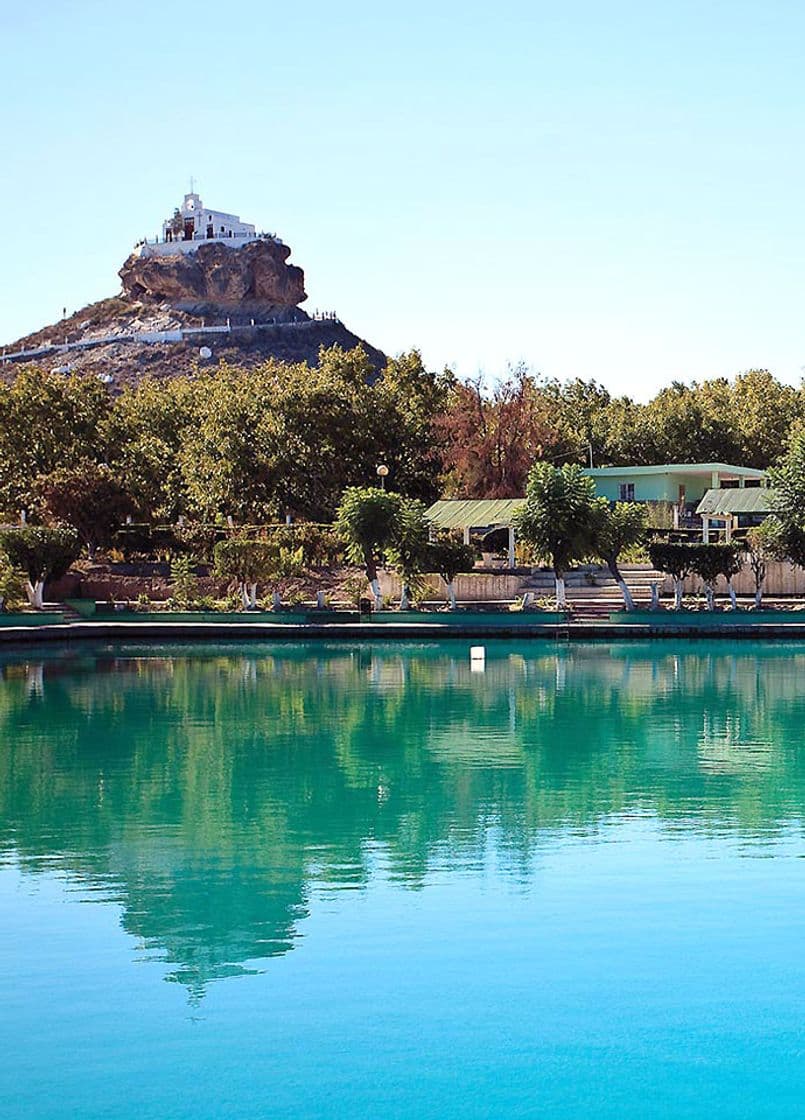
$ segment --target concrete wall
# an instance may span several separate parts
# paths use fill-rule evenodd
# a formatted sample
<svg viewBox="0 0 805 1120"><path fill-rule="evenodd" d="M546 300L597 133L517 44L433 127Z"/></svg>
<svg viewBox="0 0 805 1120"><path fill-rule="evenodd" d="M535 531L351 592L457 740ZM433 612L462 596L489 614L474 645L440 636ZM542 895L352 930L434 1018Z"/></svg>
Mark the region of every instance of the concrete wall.
<svg viewBox="0 0 805 1120"><path fill-rule="evenodd" d="M527 575L515 573L502 572L500 573L468 573L459 575L455 582L456 594L459 602L488 602L513 600L522 595ZM381 570L379 574L379 581L382 595L393 601L399 600L401 591L400 580L394 573ZM434 589L434 594L426 594L425 599L440 598L447 600L446 584L440 576L430 575L426 579Z"/></svg>
<svg viewBox="0 0 805 1120"><path fill-rule="evenodd" d="M805 570L783 561L769 562L764 589L764 596L788 596L805 597ZM744 569L732 581L738 595L754 595L755 588L753 575L749 566L745 565ZM688 577L684 585L687 594L697 594L701 587L701 580L697 577ZM663 586L664 591L672 592L673 582L669 577ZM718 592L724 591L724 581L719 581Z"/></svg>

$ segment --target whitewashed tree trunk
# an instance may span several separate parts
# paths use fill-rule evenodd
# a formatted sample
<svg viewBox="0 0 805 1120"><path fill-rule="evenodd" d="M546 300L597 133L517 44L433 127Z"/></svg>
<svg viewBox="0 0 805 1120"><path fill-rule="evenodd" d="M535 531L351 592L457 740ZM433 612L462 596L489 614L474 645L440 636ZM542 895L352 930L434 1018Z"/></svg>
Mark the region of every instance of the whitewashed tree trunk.
<svg viewBox="0 0 805 1120"><path fill-rule="evenodd" d="M244 610L248 611L257 609L257 583L242 582L241 587L241 598Z"/></svg>
<svg viewBox="0 0 805 1120"><path fill-rule="evenodd" d="M727 588L732 610L737 610L738 608L736 593L732 581L728 579L727 584Z"/></svg>
<svg viewBox="0 0 805 1120"><path fill-rule="evenodd" d="M455 585L454 581L449 581L447 584L447 590L449 606L449 610L456 610L457 604Z"/></svg>
<svg viewBox="0 0 805 1120"><path fill-rule="evenodd" d="M281 594L278 590L272 591L272 607L275 612L281 610L282 604Z"/></svg>
<svg viewBox="0 0 805 1120"><path fill-rule="evenodd" d="M762 584L758 584L756 588L754 599L754 604L756 609L760 609L762 604L763 592L763 588Z"/></svg>
<svg viewBox="0 0 805 1120"><path fill-rule="evenodd" d="M26 580L25 589L29 604L33 608L41 610L44 606L44 580L37 580L32 583L30 580Z"/></svg>
<svg viewBox="0 0 805 1120"><path fill-rule="evenodd" d="M563 576L555 575L555 584L556 604L558 610L565 610L567 605L566 596L565 581Z"/></svg>
<svg viewBox="0 0 805 1120"><path fill-rule="evenodd" d="M410 602L409 589L406 583L403 581L401 588L400 611L407 611L410 607Z"/></svg>
<svg viewBox="0 0 805 1120"><path fill-rule="evenodd" d="M683 581L679 579L675 579L675 610L682 610L683 592Z"/></svg>
<svg viewBox="0 0 805 1120"><path fill-rule="evenodd" d="M715 602L714 589L712 584L705 584L704 589L707 607L708 611L713 611L715 608Z"/></svg>
<svg viewBox="0 0 805 1120"><path fill-rule="evenodd" d="M650 604L650 608L652 611L656 611L660 609L659 585L655 582L650 583L651 600Z"/></svg>
<svg viewBox="0 0 805 1120"><path fill-rule="evenodd" d="M370 585L374 601L374 609L379 611L382 607L382 597L379 582L376 577L370 581Z"/></svg>
<svg viewBox="0 0 805 1120"><path fill-rule="evenodd" d="M326 606L326 595L324 591L318 590L316 596L316 605L318 609L324 609Z"/></svg>
<svg viewBox="0 0 805 1120"><path fill-rule="evenodd" d="M630 590L622 577L618 582L623 597L625 609L627 612L632 611L636 608Z"/></svg>

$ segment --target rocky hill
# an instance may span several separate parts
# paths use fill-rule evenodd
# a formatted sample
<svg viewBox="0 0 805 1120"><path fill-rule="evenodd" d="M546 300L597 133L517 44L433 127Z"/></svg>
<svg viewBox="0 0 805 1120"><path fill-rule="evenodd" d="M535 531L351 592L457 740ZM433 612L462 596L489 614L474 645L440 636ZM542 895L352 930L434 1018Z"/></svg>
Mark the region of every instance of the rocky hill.
<svg viewBox="0 0 805 1120"><path fill-rule="evenodd" d="M310 316L298 306L306 300L303 269L286 263L291 250L275 238L261 238L234 249L219 241L203 244L191 254L150 254L143 246L135 250L121 267L122 294L87 306L59 322L5 346L0 373L5 380L13 378L21 363L31 362L50 370L98 376L115 392L148 376L163 378L189 373L198 365L215 365L223 361L249 368L271 357L316 365L320 348L337 344L348 350L362 344L378 371L386 363L384 354L355 335L335 316Z"/></svg>

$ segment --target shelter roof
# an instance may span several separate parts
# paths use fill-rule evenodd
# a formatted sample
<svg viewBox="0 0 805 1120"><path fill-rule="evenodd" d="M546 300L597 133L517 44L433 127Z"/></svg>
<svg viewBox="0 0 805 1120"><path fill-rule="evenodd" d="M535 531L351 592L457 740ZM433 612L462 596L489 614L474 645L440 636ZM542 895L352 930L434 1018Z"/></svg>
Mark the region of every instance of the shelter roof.
<svg viewBox="0 0 805 1120"><path fill-rule="evenodd" d="M697 514L714 517L738 514L767 514L773 512L775 505L775 491L768 487L750 487L744 488L708 489L704 495L696 510Z"/></svg>
<svg viewBox="0 0 805 1120"><path fill-rule="evenodd" d="M436 501L428 510L426 514L427 518L438 527L444 529L455 529L495 527L507 527L511 525L514 514L525 502L525 498L511 499L445 499Z"/></svg>

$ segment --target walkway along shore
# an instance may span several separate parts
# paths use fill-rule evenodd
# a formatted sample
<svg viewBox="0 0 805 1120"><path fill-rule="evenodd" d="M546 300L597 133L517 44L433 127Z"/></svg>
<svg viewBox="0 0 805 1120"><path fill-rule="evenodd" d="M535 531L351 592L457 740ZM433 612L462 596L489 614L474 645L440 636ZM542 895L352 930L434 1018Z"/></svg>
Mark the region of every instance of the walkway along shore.
<svg viewBox="0 0 805 1120"><path fill-rule="evenodd" d="M355 642L364 640L401 641L489 639L548 640L607 640L703 638L734 639L805 639L805 619L801 622L781 622L686 624L684 620L653 624L604 622L513 624L504 621L441 624L404 622L396 623L262 623L164 621L90 621L62 622L41 626L9 626L0 628L0 644L9 645L98 640L112 641L149 638L174 641L213 639L221 641L256 640L298 642L318 639Z"/></svg>

